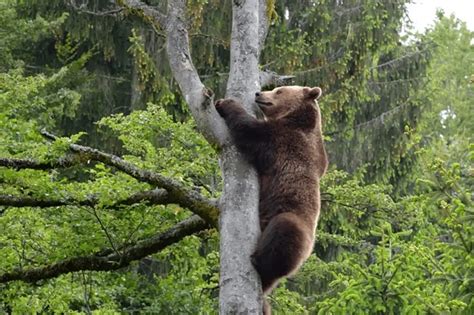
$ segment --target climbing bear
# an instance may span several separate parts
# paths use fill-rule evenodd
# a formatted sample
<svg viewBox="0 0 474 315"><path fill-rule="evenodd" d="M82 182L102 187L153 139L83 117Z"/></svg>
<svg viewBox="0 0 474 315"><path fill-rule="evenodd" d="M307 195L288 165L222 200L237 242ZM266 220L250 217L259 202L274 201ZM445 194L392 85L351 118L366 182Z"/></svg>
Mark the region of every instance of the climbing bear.
<svg viewBox="0 0 474 315"><path fill-rule="evenodd" d="M257 170L260 184L259 209L260 225L262 233L251 259L254 266L260 275L264 294L268 295L279 279L295 273L311 253L314 241L314 235L320 211L320 200L319 183L321 176L325 173L328 163L323 141L320 110L316 101L321 95L321 89L317 87L283 86L270 91L256 93L255 101L264 114L265 120L259 120L249 115L237 101L231 99L217 100L215 108L225 121L237 147ZM270 307L266 304L264 314L270 314Z"/></svg>

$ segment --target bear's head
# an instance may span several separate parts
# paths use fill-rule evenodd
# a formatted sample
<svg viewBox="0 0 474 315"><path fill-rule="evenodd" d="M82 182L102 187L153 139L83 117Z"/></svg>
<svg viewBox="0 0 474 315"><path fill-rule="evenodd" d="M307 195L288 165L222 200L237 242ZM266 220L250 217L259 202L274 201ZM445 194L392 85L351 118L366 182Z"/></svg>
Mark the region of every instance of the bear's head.
<svg viewBox="0 0 474 315"><path fill-rule="evenodd" d="M322 93L321 88L317 87L309 88L311 87L293 86L281 86L283 87L278 87L270 91L264 91L256 93L255 101L264 114L267 119L276 119L285 115L293 109L306 103L309 102L317 106L316 100L320 97Z"/></svg>

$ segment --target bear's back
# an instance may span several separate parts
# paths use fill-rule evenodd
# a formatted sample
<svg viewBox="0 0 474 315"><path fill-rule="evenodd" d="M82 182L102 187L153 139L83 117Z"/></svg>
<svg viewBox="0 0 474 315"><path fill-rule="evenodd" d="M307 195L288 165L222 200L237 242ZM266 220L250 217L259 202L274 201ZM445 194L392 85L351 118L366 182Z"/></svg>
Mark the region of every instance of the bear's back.
<svg viewBox="0 0 474 315"><path fill-rule="evenodd" d="M319 183L317 154L318 132L316 128L309 132L280 125L278 121L274 121L272 127L272 136L270 148L273 152L273 160L263 168L259 169L260 187L260 202L261 224L263 228L270 219L281 212L295 212L299 215L304 217L311 227L319 212Z"/></svg>

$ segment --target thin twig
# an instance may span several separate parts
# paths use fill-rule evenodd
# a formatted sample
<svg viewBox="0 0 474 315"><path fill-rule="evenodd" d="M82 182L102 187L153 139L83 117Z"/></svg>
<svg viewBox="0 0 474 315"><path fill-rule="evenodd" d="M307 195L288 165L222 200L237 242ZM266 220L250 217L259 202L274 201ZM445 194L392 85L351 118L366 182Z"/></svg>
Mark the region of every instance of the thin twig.
<svg viewBox="0 0 474 315"><path fill-rule="evenodd" d="M79 6L77 5L76 1L72 0L68 0L68 5L78 12L79 14L83 13L96 16L115 16L120 13L125 9L121 7L117 7L113 9L106 11L91 11L86 9L87 5L87 3L83 4Z"/></svg>
<svg viewBox="0 0 474 315"><path fill-rule="evenodd" d="M109 233L107 229L100 218L95 207L92 208L92 213L93 215L97 220L102 230L105 234L112 248L117 255L120 255L119 251L116 248L111 235Z"/></svg>

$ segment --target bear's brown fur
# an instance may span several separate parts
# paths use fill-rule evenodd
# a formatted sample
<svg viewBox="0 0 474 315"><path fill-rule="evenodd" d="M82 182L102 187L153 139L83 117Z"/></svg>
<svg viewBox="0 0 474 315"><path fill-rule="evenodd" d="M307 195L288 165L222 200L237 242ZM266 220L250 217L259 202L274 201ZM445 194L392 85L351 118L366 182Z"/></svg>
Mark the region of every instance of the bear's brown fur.
<svg viewBox="0 0 474 315"><path fill-rule="evenodd" d="M322 136L320 111L316 100L321 96L321 89L317 87L283 86L267 92L257 92L255 100L265 115L266 120L258 120L246 113L242 106L232 99L218 100L215 105L217 111L224 118L236 145L258 172L260 188L259 210L261 233L256 249L251 258L253 264L260 275L264 294L268 295L279 279L295 273L312 251L315 231L320 211L320 202L319 183L321 176L325 173L328 163ZM271 309L266 305L264 313L269 314Z"/></svg>

